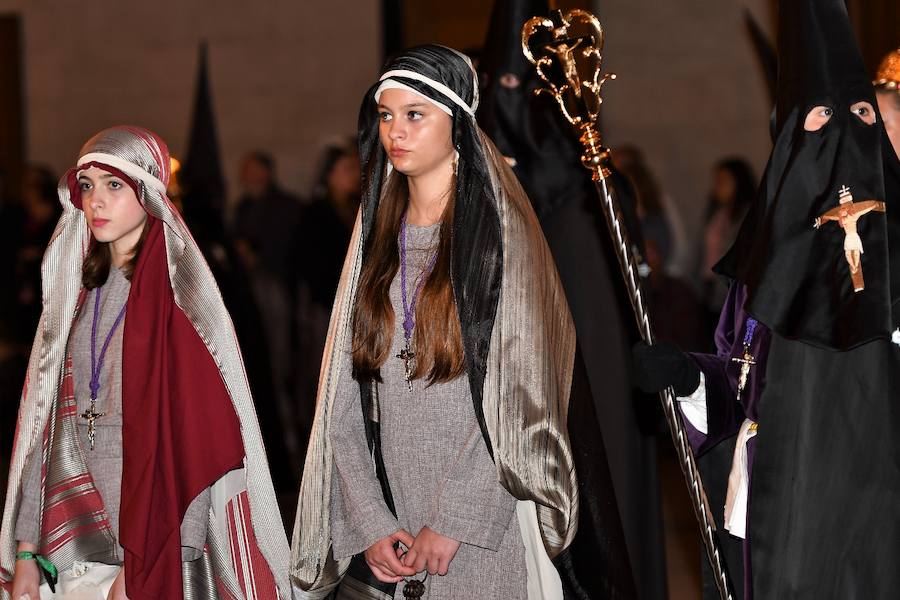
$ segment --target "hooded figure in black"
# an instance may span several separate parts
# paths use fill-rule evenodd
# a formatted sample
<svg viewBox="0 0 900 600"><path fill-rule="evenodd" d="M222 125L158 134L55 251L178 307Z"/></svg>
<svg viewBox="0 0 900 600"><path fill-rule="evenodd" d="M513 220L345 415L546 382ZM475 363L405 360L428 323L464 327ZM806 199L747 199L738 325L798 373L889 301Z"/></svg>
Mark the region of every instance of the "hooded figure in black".
<svg viewBox="0 0 900 600"><path fill-rule="evenodd" d="M315 418L301 488L294 534L291 576L297 598L325 598L336 589L338 598L397 598L410 584L378 582L363 555L369 544L401 529L414 529L421 514L411 500L436 491L435 517L424 517L426 527L462 543L445 576L428 577L426 598L488 598L497 586L520 582L529 599L631 599L636 597L602 441L576 343L575 330L553 261L530 204L512 172L473 118L479 101L475 73L466 57L444 46L416 46L389 61L363 101L358 124L363 198L338 290L323 361ZM381 234L400 206L390 189L403 174L394 169L379 137L379 95L389 87L408 91L441 108L451 118L451 143L457 153L452 178L452 202L436 224L440 245L449 239L449 254L436 253L430 277L447 269L463 345L464 375L449 382L428 383L417 377L402 383L402 355L392 349L375 376L355 371L347 356L354 330L353 313L362 290L362 271L395 250L377 250L380 238L388 248L405 245ZM456 451L467 470L420 465L425 443L440 449L464 428L446 425L443 432L425 428L446 422L442 416L403 430L404 447L398 450L396 408L411 401L420 407L438 398L446 416L469 404L473 434L466 438L475 450ZM495 556L515 554L517 548L525 552L527 570L491 569ZM502 519L501 533L516 546L510 554L492 547L490 537ZM502 503L469 501L486 488L501 490ZM399 221L398 240L406 240L405 219ZM397 318L392 343L403 341ZM468 524L460 538L452 534L459 524ZM513 514L505 520L497 517L512 506ZM488 474L475 480L469 476L475 471ZM346 459L355 452L357 469ZM432 476L444 481L432 489Z"/></svg>
<svg viewBox="0 0 900 600"><path fill-rule="evenodd" d="M640 598L648 600L666 598L666 575L655 440L650 405L633 389L629 349L639 337L614 250L590 174L580 163L581 147L553 101L546 95L536 96L533 91L541 85L534 68L522 54L521 27L529 18L549 14L547 0L496 0L479 65L482 96L478 112L479 123L507 159L534 207L558 269L574 321L592 398L601 427L631 563ZM630 190L624 179L614 172L612 181L635 242L641 238Z"/></svg>
<svg viewBox="0 0 900 600"><path fill-rule="evenodd" d="M900 410L896 407L900 392L900 235L900 165L888 141L842 0L783 0L780 7L778 92L774 118L774 146L757 200L732 248L716 269L734 281L716 333L717 355L685 356L672 346L637 347L641 384L649 390L673 384L696 451L705 455L708 489L731 574L742 599L893 598L900 587ZM707 597L716 597L707 580Z"/></svg>

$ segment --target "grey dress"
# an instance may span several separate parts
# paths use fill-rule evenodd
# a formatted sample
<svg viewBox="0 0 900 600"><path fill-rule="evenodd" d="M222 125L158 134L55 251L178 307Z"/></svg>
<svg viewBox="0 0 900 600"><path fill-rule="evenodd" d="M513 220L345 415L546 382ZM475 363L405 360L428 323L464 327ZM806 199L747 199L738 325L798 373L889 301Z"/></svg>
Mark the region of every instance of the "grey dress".
<svg viewBox="0 0 900 600"><path fill-rule="evenodd" d="M122 463L122 364L121 360L124 319L112 336L101 371L96 411L104 414L95 421L95 448L90 450L87 421L79 416L77 420L78 439L84 451L87 465L108 515L113 536L118 540ZM96 349L98 359L104 341L129 294L130 282L118 268L111 268L107 282L100 289L89 292L69 338L68 349L73 361L72 370L78 416L90 408L91 336L95 296L100 291L100 315L98 323ZM39 544L40 498L40 452L34 452L28 458L23 476L23 494L16 525L16 540ZM208 488L196 498L189 507L182 522L181 535L183 560L191 560L199 557L205 544L210 498ZM120 563L124 558L122 548L117 546L117 557Z"/></svg>
<svg viewBox="0 0 900 600"><path fill-rule="evenodd" d="M425 597L434 600L456 600L492 598L527 599L525 552L516 514L516 500L500 484L477 421L467 377L427 387L422 380L414 380L412 392L406 386L403 361L395 357L404 346L400 272L391 284L390 295L395 315L395 326L390 357L381 368L383 383L378 386L380 428L384 462L398 518L390 513L383 498L366 443L358 384L351 378L349 349L345 349L330 435L334 450L334 489L332 512L332 538L334 557L341 558L360 553L377 541L402 527L414 536L425 526L462 543L445 576L428 576ZM408 226L408 295L436 246L439 225L428 227ZM402 598L402 585L398 585L395 598Z"/></svg>

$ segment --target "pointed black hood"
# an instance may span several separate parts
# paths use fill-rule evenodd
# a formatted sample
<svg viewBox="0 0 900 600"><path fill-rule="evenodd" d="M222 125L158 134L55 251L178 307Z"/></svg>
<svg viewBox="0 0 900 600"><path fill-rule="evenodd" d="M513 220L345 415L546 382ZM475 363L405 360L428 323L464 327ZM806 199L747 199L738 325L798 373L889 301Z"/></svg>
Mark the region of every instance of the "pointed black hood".
<svg viewBox="0 0 900 600"><path fill-rule="evenodd" d="M510 163L539 217L544 217L573 194L573 187L579 188L577 193L592 194L588 172L580 165L580 146L554 103L547 95L535 96L534 91L541 86L534 68L522 53L521 34L523 24L532 16L549 14L548 0L496 0L479 65L481 100L477 115L479 124Z"/></svg>
<svg viewBox="0 0 900 600"><path fill-rule="evenodd" d="M548 0L497 0L494 4L485 43L479 61L479 72L490 75L492 79L496 79L507 73L512 73L524 78L532 73L534 69L522 52L522 28L525 22L535 16L549 14Z"/></svg>
<svg viewBox="0 0 900 600"><path fill-rule="evenodd" d="M843 0L782 0L780 5L778 78L774 145L756 204L746 219L736 243L716 269L747 284L750 313L782 336L841 351L890 334L892 323L891 263L900 265L900 249L888 246L888 220L900 217L900 198L886 196L882 146L886 138L873 91L855 41ZM847 187L856 202L885 203L858 218L857 229L863 252L860 257L865 283L861 291L853 283L844 246L853 244L837 221L828 221L815 228L816 219L839 205L841 189ZM803 127L810 111L830 116L825 124L813 131Z"/></svg>
<svg viewBox="0 0 900 600"><path fill-rule="evenodd" d="M745 25L761 69L764 75L771 102L775 103L777 80L777 54L773 43L769 38L763 28L750 11L745 8L744 13Z"/></svg>
<svg viewBox="0 0 900 600"><path fill-rule="evenodd" d="M777 91L777 125L779 132L795 109L811 106L815 103L847 101L851 98L873 99L872 87L856 42L843 0L784 0L780 3L778 44L779 56Z"/></svg>
<svg viewBox="0 0 900 600"><path fill-rule="evenodd" d="M208 217L210 212L220 214L224 208L225 186L221 163L216 124L213 110L207 63L207 43L202 41L198 53L198 66L191 128L183 168L180 174L181 185L184 191L185 210L199 216Z"/></svg>

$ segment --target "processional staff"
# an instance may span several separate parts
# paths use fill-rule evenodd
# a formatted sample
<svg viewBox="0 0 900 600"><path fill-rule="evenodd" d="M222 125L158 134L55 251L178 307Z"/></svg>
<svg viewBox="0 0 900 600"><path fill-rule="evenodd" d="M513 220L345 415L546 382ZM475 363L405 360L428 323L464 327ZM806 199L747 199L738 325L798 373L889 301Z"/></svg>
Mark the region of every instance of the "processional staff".
<svg viewBox="0 0 900 600"><path fill-rule="evenodd" d="M554 99L563 115L576 131L583 146L582 164L591 171L607 223L641 336L648 343L654 343L650 319L644 300L637 266L631 251L632 245L613 189L608 181L610 151L602 145L598 122L602 102L601 86L616 75L601 73L601 66L604 35L599 19L585 10L574 9L564 13L555 9L549 17L534 17L525 23L522 33L523 53L534 66L546 87L535 91L539 94L548 94ZM715 534L715 523L685 428L680 417L673 390L668 388L660 393L661 402L689 493L711 568L722 600L732 600L734 596L721 549Z"/></svg>

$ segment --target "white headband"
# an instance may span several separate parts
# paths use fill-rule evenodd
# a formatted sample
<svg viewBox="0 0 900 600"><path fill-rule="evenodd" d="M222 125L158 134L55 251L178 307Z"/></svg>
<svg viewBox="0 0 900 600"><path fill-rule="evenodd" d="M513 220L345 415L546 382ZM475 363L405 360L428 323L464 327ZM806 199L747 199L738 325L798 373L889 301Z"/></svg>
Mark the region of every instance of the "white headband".
<svg viewBox="0 0 900 600"><path fill-rule="evenodd" d="M458 95L453 90L441 83L416 72L408 70L392 70L383 74L379 80L383 82L387 79L393 77L400 77L415 80L424 83L445 96L469 115L474 117L477 106L477 99L474 107L470 106ZM434 103L440 106L440 103ZM381 90L380 86L377 90Z"/></svg>
<svg viewBox="0 0 900 600"><path fill-rule="evenodd" d="M83 171L80 167L89 163L94 162L107 165L116 169L133 178L141 181L149 187L165 195L166 191L166 185L159 179L133 163L114 155L106 153L94 152L81 156L77 162L78 167L77 176Z"/></svg>
<svg viewBox="0 0 900 600"><path fill-rule="evenodd" d="M452 109L448 106L442 103L438 102L407 85L395 80L389 79L383 81L376 90L374 96L375 101L379 103L381 94L386 90L391 89L402 89L414 93L440 109L447 114L452 117Z"/></svg>

